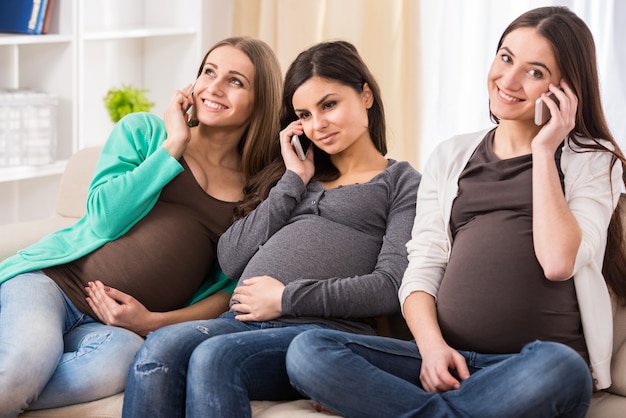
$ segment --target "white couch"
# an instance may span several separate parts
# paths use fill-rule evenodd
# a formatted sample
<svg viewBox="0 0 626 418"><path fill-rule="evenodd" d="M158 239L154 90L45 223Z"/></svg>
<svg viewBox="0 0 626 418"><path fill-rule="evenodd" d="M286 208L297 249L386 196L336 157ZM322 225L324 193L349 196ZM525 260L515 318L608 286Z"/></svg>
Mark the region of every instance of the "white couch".
<svg viewBox="0 0 626 418"><path fill-rule="evenodd" d="M71 158L63 175L55 215L48 219L0 226L0 260L5 258L50 232L72 224L84 213L87 190L101 148L87 148L79 151ZM626 418L626 307L614 307L614 355L612 363L613 386L607 391L602 391L594 395L591 407L587 415L588 418ZM20 415L21 418L120 418L123 399L123 392L105 399L59 408L27 412ZM310 400L303 400L284 402L252 401L253 417L258 418L294 418L314 416L330 416L319 413L312 408ZM398 323L391 323L391 328L386 331L396 334L403 332L396 327Z"/></svg>

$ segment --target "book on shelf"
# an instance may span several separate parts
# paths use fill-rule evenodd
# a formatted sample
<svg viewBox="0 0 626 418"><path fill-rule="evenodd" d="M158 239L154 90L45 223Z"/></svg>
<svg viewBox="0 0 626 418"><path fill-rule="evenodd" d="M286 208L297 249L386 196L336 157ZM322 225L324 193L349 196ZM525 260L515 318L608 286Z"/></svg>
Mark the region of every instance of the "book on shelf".
<svg viewBox="0 0 626 418"><path fill-rule="evenodd" d="M0 32L4 32L28 34L44 34L48 32L54 0L0 0Z"/></svg>
<svg viewBox="0 0 626 418"><path fill-rule="evenodd" d="M47 4L45 8L42 25L41 34L47 34L49 30L52 12L54 8L54 6L55 0L47 0Z"/></svg>

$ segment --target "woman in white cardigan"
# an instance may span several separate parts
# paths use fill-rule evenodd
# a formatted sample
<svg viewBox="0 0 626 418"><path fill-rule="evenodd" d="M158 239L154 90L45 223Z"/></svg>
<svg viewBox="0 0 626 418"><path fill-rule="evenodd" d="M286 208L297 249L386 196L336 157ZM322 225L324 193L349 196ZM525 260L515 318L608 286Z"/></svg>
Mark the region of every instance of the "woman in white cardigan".
<svg viewBox="0 0 626 418"><path fill-rule="evenodd" d="M442 417L583 417L588 409L592 390L609 387L612 328L610 288L619 299L626 301L619 217L613 217L623 183L624 159L606 124L601 107L593 39L585 23L565 7L545 7L529 11L512 22L501 37L488 77L490 112L497 125L495 129L456 137L440 145L426 165L418 194L416 218L409 247L409 264L399 292L403 313L415 340L410 342L321 330L307 331L292 342L286 360L293 386L325 407L347 417L407 416ZM546 105L550 121L535 121L536 100ZM618 262L603 267L605 252Z"/></svg>

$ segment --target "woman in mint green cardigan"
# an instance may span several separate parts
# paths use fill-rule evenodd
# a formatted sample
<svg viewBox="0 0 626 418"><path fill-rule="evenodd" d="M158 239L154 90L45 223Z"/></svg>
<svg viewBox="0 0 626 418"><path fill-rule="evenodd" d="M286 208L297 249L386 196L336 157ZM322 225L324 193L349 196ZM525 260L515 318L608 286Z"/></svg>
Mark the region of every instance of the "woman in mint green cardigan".
<svg viewBox="0 0 626 418"><path fill-rule="evenodd" d="M222 40L208 51L199 67L196 83L176 92L161 119L147 112L128 115L115 126L104 146L88 194L86 215L71 227L53 233L0 263L0 417L14 417L24 410L57 407L101 398L123 391L129 365L147 333L163 325L193 319L214 317L226 310L234 283L224 276L216 265L215 254L218 237L232 222L247 179L277 156L278 117L282 83L280 66L274 52L262 41L245 37Z"/></svg>

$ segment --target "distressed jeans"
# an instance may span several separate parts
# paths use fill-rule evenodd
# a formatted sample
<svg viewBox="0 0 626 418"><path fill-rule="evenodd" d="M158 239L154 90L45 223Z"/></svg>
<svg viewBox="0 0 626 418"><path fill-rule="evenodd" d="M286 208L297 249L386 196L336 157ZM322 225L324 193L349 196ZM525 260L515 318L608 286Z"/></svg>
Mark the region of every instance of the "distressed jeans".
<svg viewBox="0 0 626 418"><path fill-rule="evenodd" d="M131 418L144 417L162 417L166 418L187 417L245 417L251 415L250 399L276 400L293 399L300 397L299 393L291 386L285 368L285 357L289 344L295 336L306 330L321 327L317 325L292 325L268 322L244 322L234 319L234 313L228 312L216 319L195 321L168 326L151 333L138 353L130 369L124 398L123 417Z"/></svg>
<svg viewBox="0 0 626 418"><path fill-rule="evenodd" d="M132 332L124 329L105 325L80 312L54 282L40 271L18 275L0 285L0 417L15 417L25 409L39 409L56 407L98 399L123 391L128 367L134 355L143 342L143 338Z"/></svg>
<svg viewBox="0 0 626 418"><path fill-rule="evenodd" d="M537 341L529 344L518 354L480 354L462 351L472 375L462 383L460 389L441 393L425 392L419 381L421 357L414 341L404 341L381 337L357 335L331 330L311 330L297 336L290 346L286 359L288 373L293 385L305 394L331 410L345 417L371 418L388 417L469 418L533 418L552 417L583 418L589 406L592 392L592 379L588 366L579 354L564 344Z"/></svg>

